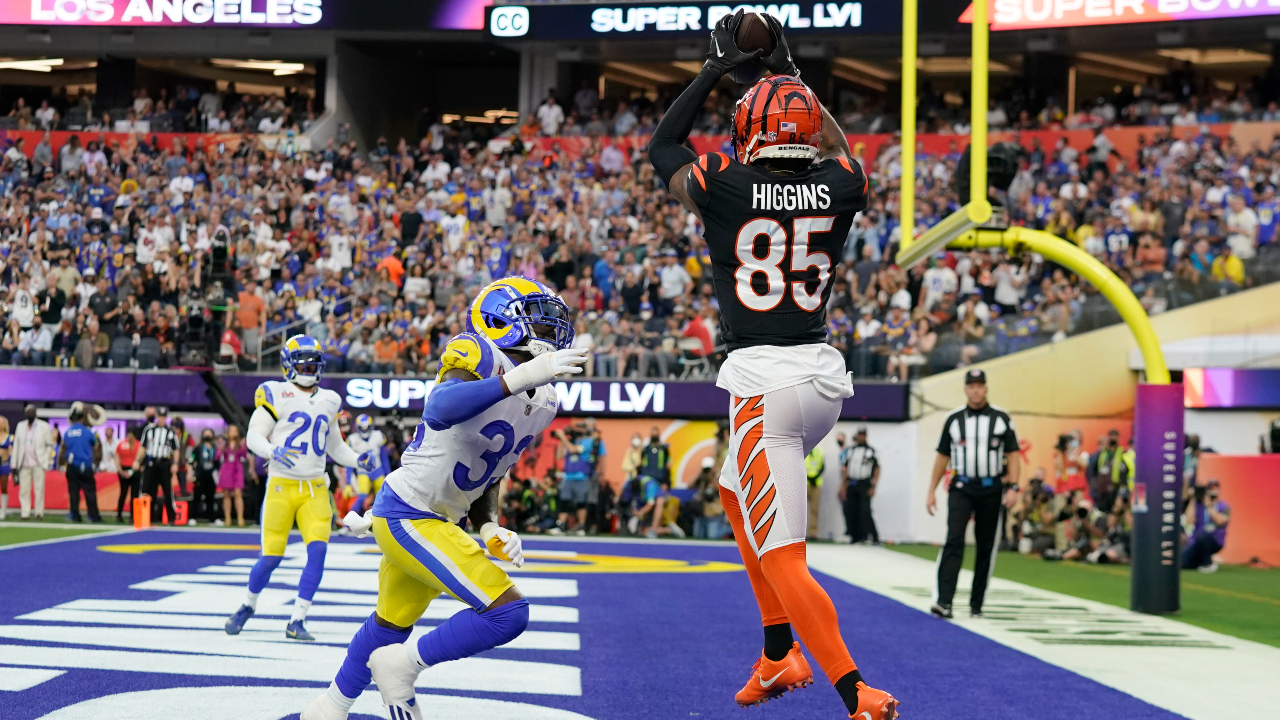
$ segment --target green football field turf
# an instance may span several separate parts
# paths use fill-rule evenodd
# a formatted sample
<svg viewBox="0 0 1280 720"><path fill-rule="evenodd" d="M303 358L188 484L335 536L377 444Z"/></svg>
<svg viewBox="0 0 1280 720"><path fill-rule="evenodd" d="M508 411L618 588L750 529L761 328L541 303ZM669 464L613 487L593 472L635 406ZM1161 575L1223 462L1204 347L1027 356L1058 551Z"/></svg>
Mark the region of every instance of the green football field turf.
<svg viewBox="0 0 1280 720"><path fill-rule="evenodd" d="M1181 612L1173 618L1204 628L1245 639L1280 647L1280 569L1261 569L1223 565L1216 573L1208 574L1185 570L1181 577ZM1001 552L996 560L995 576L1048 590L1124 607L1129 607L1130 575L1128 566L1091 565L1079 563L1050 562L1010 552ZM894 545L891 549L934 561L939 549L931 545ZM974 560L974 547L967 546L964 567L972 569Z"/></svg>
<svg viewBox="0 0 1280 720"><path fill-rule="evenodd" d="M0 546L43 540L68 537L106 531L114 528L110 526L86 527L67 524L65 528L40 527L0 526Z"/></svg>

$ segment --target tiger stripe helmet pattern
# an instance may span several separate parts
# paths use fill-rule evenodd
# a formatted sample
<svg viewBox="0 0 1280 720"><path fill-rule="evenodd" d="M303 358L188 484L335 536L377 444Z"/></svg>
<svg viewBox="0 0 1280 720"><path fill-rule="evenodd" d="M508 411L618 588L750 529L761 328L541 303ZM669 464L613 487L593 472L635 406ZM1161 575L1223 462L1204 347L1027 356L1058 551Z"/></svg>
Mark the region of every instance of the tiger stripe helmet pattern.
<svg viewBox="0 0 1280 720"><path fill-rule="evenodd" d="M772 75L759 80L736 104L733 120L732 146L738 161L746 165L763 158L787 158L812 159L816 157L823 127L823 117L820 103L812 91L796 77L784 75Z"/></svg>
<svg viewBox="0 0 1280 720"><path fill-rule="evenodd" d="M478 293L467 314L467 332L485 335L501 349L521 350L536 355L552 350L567 349L573 341L574 332L568 307L554 291L540 282L519 276L511 276L494 281ZM540 335L534 326L541 326L550 336Z"/></svg>

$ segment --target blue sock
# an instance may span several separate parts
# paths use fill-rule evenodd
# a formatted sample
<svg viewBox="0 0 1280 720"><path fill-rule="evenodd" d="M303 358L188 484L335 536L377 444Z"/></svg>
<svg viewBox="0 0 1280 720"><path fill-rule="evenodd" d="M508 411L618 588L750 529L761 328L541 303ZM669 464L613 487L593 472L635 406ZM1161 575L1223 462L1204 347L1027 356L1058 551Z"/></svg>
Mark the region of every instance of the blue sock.
<svg viewBox="0 0 1280 720"><path fill-rule="evenodd" d="M419 639L416 646L419 662L423 667L472 656L511 641L525 630L529 621L529 608L527 600L521 599L479 614L470 608L460 611L430 632Z"/></svg>
<svg viewBox="0 0 1280 720"><path fill-rule="evenodd" d="M282 556L272 556L262 555L257 561L250 572L248 589L250 593L257 594L266 586L273 572L278 566L282 560Z"/></svg>
<svg viewBox="0 0 1280 720"><path fill-rule="evenodd" d="M371 674L367 664L371 653L377 648L406 641L411 634L410 630L396 630L382 626L376 622L375 615L371 615L352 639L345 659L334 681L341 693L348 698L357 698L371 682Z"/></svg>
<svg viewBox="0 0 1280 720"><path fill-rule="evenodd" d="M307 562L299 580L297 596L302 600L311 601L323 575L324 563L327 550L327 543L322 541L313 541L307 545Z"/></svg>

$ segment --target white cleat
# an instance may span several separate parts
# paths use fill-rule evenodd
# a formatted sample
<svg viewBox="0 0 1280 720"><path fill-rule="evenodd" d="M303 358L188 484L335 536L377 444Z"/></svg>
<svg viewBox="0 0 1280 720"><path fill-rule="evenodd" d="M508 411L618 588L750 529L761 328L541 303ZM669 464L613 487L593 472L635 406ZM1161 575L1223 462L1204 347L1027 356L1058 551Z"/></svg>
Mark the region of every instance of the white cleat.
<svg viewBox="0 0 1280 720"><path fill-rule="evenodd" d="M347 720L348 712L338 707L326 692L311 702L300 714L300 720Z"/></svg>
<svg viewBox="0 0 1280 720"><path fill-rule="evenodd" d="M403 643L379 647L371 653L368 663L373 681L377 686L391 720L422 720L422 713L416 702L415 683L420 671L416 664L407 657Z"/></svg>

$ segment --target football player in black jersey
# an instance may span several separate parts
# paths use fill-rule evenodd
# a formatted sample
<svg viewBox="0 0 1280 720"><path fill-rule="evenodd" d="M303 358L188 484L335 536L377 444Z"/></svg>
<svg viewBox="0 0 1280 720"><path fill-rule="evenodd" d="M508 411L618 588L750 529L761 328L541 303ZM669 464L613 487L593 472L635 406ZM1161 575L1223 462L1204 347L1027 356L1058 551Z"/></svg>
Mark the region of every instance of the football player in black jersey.
<svg viewBox="0 0 1280 720"><path fill-rule="evenodd" d="M716 383L731 393L730 447L720 478L720 493L761 611L765 640L763 652L735 701L748 707L812 683L812 673L792 635L792 625L840 694L852 719L887 720L897 717L898 701L887 693L867 686L841 638L834 605L808 571L804 544L807 526L805 455L831 431L852 388L841 354L826 343L826 310L832 271L856 214L867 206L868 181L834 119L799 78L777 19L765 15L776 44L771 54L741 52L734 41L742 10L716 23L705 68L669 109L653 135L648 151L654 167L673 195L702 221L728 354ZM723 74L759 59L770 73L740 99L733 118L733 158L719 152L698 156L683 146L697 113Z"/></svg>

